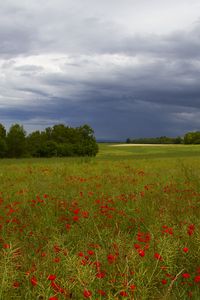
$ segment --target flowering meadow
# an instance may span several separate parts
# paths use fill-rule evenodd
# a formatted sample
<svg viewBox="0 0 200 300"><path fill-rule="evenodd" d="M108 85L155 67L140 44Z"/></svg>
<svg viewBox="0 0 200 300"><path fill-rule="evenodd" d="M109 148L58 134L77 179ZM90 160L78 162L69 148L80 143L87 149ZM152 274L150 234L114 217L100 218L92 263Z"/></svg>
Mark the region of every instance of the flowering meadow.
<svg viewBox="0 0 200 300"><path fill-rule="evenodd" d="M156 299L160 300L187 299L200 299L200 146L148 147L120 148L107 145L100 146L100 152L96 158L68 158L0 160L0 300L19 299L28 300L101 299L112 300L129 299L140 300Z"/></svg>

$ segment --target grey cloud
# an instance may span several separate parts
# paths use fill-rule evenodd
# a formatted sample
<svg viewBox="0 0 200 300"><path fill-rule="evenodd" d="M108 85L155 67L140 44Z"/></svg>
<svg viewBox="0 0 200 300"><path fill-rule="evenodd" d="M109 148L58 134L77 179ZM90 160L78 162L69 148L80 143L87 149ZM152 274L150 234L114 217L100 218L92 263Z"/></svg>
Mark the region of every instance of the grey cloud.
<svg viewBox="0 0 200 300"><path fill-rule="evenodd" d="M96 8L91 0L76 3L71 1L30 1L29 6L25 0L18 1L10 0L3 4L0 17L0 118L8 123L17 120L32 128L35 126L40 128L46 124L55 123L60 121L70 123L73 127L88 122L93 126L98 137L105 138L125 138L129 136L172 135L182 134L184 130L196 129L200 124L198 120L200 109L200 26L199 21L191 27L164 33L127 30L120 22L120 9L127 5L120 1L115 11L115 0L98 2ZM113 7L113 12L104 9ZM128 1L131 7L133 1ZM154 0L154 5L159 2Z"/></svg>

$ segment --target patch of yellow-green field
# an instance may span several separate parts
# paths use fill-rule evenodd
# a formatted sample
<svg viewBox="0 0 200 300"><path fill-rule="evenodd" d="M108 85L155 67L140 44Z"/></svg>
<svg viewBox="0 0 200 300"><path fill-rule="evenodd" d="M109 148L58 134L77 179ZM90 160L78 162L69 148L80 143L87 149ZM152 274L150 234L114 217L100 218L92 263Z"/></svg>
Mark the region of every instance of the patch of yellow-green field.
<svg viewBox="0 0 200 300"><path fill-rule="evenodd" d="M147 147L143 146L125 147L118 146L112 147L108 144L99 144L100 151L96 158L65 158L6 160L0 160L0 299L38 299L42 300L87 299L124 299L129 300L170 299L199 299L200 289L200 146L185 146Z"/></svg>

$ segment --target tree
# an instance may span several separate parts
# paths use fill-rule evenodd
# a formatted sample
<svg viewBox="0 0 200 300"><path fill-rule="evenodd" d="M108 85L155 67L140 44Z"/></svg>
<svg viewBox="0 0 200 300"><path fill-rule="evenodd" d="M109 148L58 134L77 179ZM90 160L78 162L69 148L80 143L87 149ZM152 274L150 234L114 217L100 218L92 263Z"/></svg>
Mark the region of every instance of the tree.
<svg viewBox="0 0 200 300"><path fill-rule="evenodd" d="M0 123L0 138L5 139L6 137L6 130L4 126Z"/></svg>
<svg viewBox="0 0 200 300"><path fill-rule="evenodd" d="M6 136L6 130L4 126L0 123L0 158L2 158L6 156L7 151Z"/></svg>
<svg viewBox="0 0 200 300"><path fill-rule="evenodd" d="M0 158L2 158L6 157L7 149L7 145L5 139L4 140L1 136L0 139Z"/></svg>
<svg viewBox="0 0 200 300"><path fill-rule="evenodd" d="M194 132L189 132L185 134L184 139L184 143L187 144L200 144L200 132L198 131Z"/></svg>
<svg viewBox="0 0 200 300"><path fill-rule="evenodd" d="M77 155L84 156L95 156L98 152L98 145L94 136L94 132L92 128L88 125L86 124L82 126L77 128L77 133L78 137L77 148L75 151L76 151Z"/></svg>
<svg viewBox="0 0 200 300"><path fill-rule="evenodd" d="M22 157L25 155L26 151L26 133L23 127L24 126L22 126L18 124L15 124L11 126L7 135L6 142L7 140L7 148L8 146L7 152L7 156L10 157L16 157L14 158Z"/></svg>

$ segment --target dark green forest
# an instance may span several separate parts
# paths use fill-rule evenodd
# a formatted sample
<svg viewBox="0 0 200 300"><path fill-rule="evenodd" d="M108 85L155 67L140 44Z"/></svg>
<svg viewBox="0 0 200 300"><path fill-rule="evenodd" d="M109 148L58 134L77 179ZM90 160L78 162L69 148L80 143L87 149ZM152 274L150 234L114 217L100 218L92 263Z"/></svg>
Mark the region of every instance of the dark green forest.
<svg viewBox="0 0 200 300"><path fill-rule="evenodd" d="M133 139L127 138L126 143L139 144L200 144L200 131L195 131L197 132L189 132L184 135L184 137L179 137L181 136L175 137L169 137L165 136L157 137L143 138L139 138Z"/></svg>
<svg viewBox="0 0 200 300"><path fill-rule="evenodd" d="M26 131L25 131L23 126L19 124L13 124L7 133L4 125L0 124L0 158L9 158L32 157L51 157L82 156L95 156L98 152L98 145L94 136L94 132L92 128L87 124L76 128L66 126L63 124L54 125L53 127L48 127L43 131L38 130L31 133L27 135Z"/></svg>

